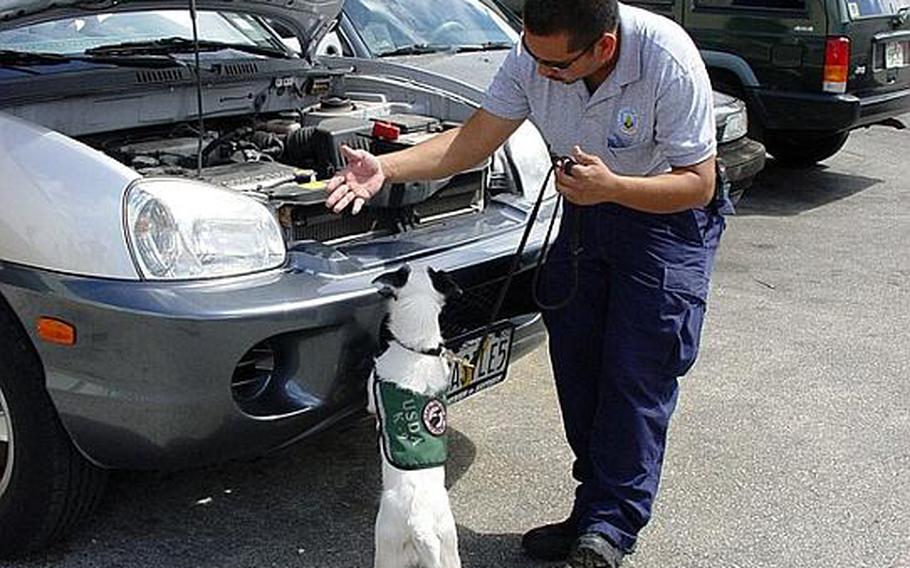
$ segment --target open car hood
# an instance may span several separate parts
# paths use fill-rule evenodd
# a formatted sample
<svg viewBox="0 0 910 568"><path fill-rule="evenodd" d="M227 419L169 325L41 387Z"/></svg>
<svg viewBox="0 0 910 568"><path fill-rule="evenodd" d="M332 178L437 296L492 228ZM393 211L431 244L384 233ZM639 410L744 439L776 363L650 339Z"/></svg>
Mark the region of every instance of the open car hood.
<svg viewBox="0 0 910 568"><path fill-rule="evenodd" d="M301 46L308 46L303 52L309 52L330 28L341 10L343 0L196 0L197 10L217 10L251 14L278 19L293 29L301 41ZM77 17L81 15L93 15L99 12L121 12L143 10L176 9L189 9L190 0L0 0L0 30L12 29L28 24L68 17Z"/></svg>

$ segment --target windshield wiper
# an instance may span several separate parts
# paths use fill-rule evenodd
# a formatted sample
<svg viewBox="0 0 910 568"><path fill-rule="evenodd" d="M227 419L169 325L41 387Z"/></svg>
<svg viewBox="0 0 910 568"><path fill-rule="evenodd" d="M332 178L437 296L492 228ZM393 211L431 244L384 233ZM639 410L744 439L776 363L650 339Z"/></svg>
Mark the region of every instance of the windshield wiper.
<svg viewBox="0 0 910 568"><path fill-rule="evenodd" d="M62 64L73 60L67 56L57 54L33 52L10 50L4 49L0 51L0 63L7 65L23 65Z"/></svg>
<svg viewBox="0 0 910 568"><path fill-rule="evenodd" d="M0 54L0 65L23 67L37 65L57 65L77 61L128 67L149 67L156 68L173 67L179 63L169 57L123 58L115 56L71 55L11 50L1 49Z"/></svg>
<svg viewBox="0 0 910 568"><path fill-rule="evenodd" d="M86 50L85 54L96 56L110 55L123 56L146 55L163 55L175 53L191 53L195 50L194 40L178 37L169 37L150 41L127 42L100 46ZM287 52L278 49L255 45L239 44L206 40L199 40L198 45L200 51L210 52L231 49L248 53L272 57L292 58Z"/></svg>
<svg viewBox="0 0 910 568"><path fill-rule="evenodd" d="M453 45L452 50L457 53L470 52L492 51L497 50L506 50L510 49L515 45L511 42L502 41L498 42L485 42L481 44L470 44L454 46Z"/></svg>
<svg viewBox="0 0 910 568"><path fill-rule="evenodd" d="M451 50L453 46L445 45L432 45L424 43L420 44L414 44L402 46L391 50L379 52L377 56L382 57L408 55L419 55L442 52Z"/></svg>

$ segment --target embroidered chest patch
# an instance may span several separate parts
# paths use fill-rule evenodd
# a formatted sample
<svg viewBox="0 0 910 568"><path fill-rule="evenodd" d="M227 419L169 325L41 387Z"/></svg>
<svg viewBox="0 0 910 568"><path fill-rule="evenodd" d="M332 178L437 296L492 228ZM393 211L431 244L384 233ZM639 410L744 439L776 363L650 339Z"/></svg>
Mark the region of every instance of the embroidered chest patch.
<svg viewBox="0 0 910 568"><path fill-rule="evenodd" d="M380 425L381 446L386 459L396 468L404 470L425 469L444 465L447 458L447 413L445 395L429 396L401 388L388 381L377 380L374 384L374 392Z"/></svg>
<svg viewBox="0 0 910 568"><path fill-rule="evenodd" d="M628 108L622 108L617 115L617 128L623 135L632 136L638 132L639 124L639 118L638 114L634 109Z"/></svg>

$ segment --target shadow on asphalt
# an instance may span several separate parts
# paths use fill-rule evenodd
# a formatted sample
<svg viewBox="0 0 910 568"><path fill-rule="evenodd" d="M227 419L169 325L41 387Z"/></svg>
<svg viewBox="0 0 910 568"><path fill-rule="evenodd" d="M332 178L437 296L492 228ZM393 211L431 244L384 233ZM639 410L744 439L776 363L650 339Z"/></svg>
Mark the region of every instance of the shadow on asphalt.
<svg viewBox="0 0 910 568"><path fill-rule="evenodd" d="M273 456L174 473L119 472L113 475L100 508L87 525L64 544L14 566L116 566L126 568L159 566L172 568L253 566L346 567L372 567L373 527L382 485L373 422L364 418ZM520 551L519 534L482 535L459 526L460 550L466 565L478 565L477 558L502 557L501 566L528 566ZM474 462L477 447L458 430L450 429L450 459L447 468L447 486L453 487Z"/></svg>
<svg viewBox="0 0 910 568"><path fill-rule="evenodd" d="M819 165L806 169L787 168L776 163L773 159L769 159L765 168L759 175L751 188L747 189L743 197L735 208L738 216L792 216L851 196L882 182L882 179L831 172L827 166Z"/></svg>

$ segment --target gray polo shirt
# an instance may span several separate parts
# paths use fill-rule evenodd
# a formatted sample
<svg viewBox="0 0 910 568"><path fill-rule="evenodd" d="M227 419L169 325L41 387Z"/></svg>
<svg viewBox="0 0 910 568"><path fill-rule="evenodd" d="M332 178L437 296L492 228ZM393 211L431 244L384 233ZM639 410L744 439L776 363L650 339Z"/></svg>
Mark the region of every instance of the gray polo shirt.
<svg viewBox="0 0 910 568"><path fill-rule="evenodd" d="M567 156L577 144L586 152L599 156L617 174L646 176L666 173L673 166L694 165L712 156L716 150L712 87L702 59L692 40L682 28L667 18L644 10L620 4L620 55L614 70L592 96L583 81L565 84L539 76L535 62L520 43L510 52L487 91L482 106L488 112L507 119L530 119L540 130L554 153Z"/></svg>

